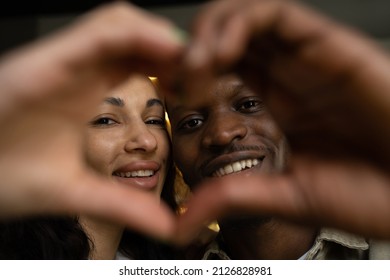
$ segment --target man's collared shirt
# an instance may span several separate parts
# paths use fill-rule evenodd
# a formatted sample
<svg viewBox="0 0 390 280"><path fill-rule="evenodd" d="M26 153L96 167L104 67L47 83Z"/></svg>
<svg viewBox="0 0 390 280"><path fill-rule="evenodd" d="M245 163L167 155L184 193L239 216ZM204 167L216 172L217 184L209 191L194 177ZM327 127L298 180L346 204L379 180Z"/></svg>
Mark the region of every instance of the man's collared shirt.
<svg viewBox="0 0 390 280"><path fill-rule="evenodd" d="M348 233L339 230L324 228L318 234L313 245L300 259L307 260L349 260L390 259L390 242L384 241L368 240L364 238ZM229 260L231 259L224 250L220 249L217 239L209 245L202 259L207 260Z"/></svg>

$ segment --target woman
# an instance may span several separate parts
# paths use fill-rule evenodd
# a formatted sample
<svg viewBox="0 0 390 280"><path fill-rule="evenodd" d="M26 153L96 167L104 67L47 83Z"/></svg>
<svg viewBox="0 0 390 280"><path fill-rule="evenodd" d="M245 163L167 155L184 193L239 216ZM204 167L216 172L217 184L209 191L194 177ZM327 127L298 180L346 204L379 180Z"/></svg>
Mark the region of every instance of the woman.
<svg viewBox="0 0 390 280"><path fill-rule="evenodd" d="M171 148L166 126L164 107L151 80L147 76L133 75L124 84L108 93L90 118L85 131L85 157L90 166L100 174L120 183L125 187L137 187L160 197L175 211L176 205L174 194L174 183L175 171L171 157ZM120 225L94 217L81 216L76 218L37 218L9 223L0 225L0 258L5 259L157 259L173 258L170 249L157 242L131 231ZM140 209L141 212L149 209Z"/></svg>

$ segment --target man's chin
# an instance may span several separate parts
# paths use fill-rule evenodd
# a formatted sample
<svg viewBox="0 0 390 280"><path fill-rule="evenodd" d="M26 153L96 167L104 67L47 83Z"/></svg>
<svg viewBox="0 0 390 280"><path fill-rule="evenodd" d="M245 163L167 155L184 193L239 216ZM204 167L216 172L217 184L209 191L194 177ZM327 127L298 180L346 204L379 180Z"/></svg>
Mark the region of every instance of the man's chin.
<svg viewBox="0 0 390 280"><path fill-rule="evenodd" d="M265 224L271 221L273 219L272 218L268 216L250 215L234 215L236 216L232 216L226 217L218 221L219 225L225 229L236 230L247 229L252 228L256 228Z"/></svg>

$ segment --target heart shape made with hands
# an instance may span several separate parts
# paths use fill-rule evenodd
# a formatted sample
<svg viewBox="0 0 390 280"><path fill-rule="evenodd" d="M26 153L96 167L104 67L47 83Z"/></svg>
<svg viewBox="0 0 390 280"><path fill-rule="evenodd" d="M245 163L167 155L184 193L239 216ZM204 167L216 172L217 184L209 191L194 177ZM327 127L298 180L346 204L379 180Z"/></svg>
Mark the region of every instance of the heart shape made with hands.
<svg viewBox="0 0 390 280"><path fill-rule="evenodd" d="M167 30L167 26L121 4L102 8L61 34L4 57L0 69L0 92L8 93L1 104L0 175L2 179L0 211L5 217L44 213L71 214L84 213L112 219L153 236L178 244L188 244L206 223L231 212L255 213L277 216L299 222L338 227L366 235L386 238L390 237L389 166L390 150L388 146L390 134L386 120L390 119L388 102L390 62L387 54L365 38L327 20L313 11L288 1L228 1L216 1L200 14L189 46L185 49ZM227 176L206 182L197 188L187 206L187 212L177 217L153 197L134 189L125 189L102 178L89 169L83 161L83 145L81 128L86 112L98 102L103 93L127 76L131 72L140 72L159 76L164 91L174 95L192 95L205 88L222 73L232 72L238 74L253 91L261 96L269 111L287 139L290 147L289 163L282 173L249 177ZM117 20L107 23L107 15ZM133 26L143 26L142 30Z"/></svg>

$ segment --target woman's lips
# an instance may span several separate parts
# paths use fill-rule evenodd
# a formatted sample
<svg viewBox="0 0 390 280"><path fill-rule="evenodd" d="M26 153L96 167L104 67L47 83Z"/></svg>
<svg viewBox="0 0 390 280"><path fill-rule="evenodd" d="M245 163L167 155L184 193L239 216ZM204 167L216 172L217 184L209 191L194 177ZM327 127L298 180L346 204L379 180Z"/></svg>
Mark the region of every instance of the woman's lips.
<svg viewBox="0 0 390 280"><path fill-rule="evenodd" d="M155 189L158 185L160 173L160 164L154 161L137 161L122 166L114 171L112 175L119 182L123 184L142 189L149 190Z"/></svg>
<svg viewBox="0 0 390 280"><path fill-rule="evenodd" d="M155 172L154 173L154 174L150 176L140 177L125 177L114 175L116 174L113 175L116 180L121 183L129 186L147 190L152 190L156 188L158 184L159 180L159 171Z"/></svg>

